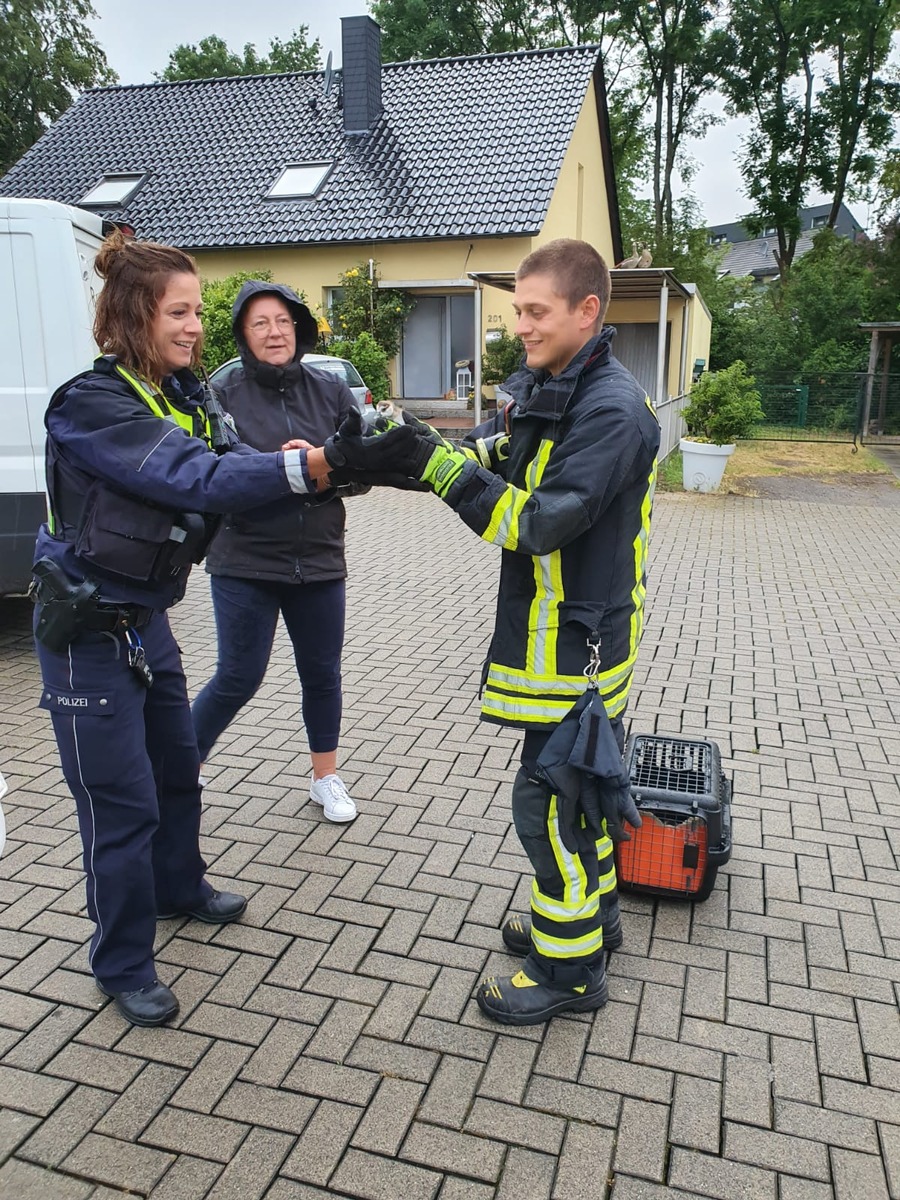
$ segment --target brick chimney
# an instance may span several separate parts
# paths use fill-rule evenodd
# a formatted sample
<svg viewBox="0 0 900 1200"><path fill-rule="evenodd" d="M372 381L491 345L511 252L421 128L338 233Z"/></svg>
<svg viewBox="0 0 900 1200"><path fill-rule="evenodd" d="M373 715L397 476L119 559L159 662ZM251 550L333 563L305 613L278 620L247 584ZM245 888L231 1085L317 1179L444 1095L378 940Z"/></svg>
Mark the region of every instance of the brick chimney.
<svg viewBox="0 0 900 1200"><path fill-rule="evenodd" d="M341 17L342 42L343 125L346 133L363 134L368 132L382 113L381 64L381 42L380 27L370 16Z"/></svg>

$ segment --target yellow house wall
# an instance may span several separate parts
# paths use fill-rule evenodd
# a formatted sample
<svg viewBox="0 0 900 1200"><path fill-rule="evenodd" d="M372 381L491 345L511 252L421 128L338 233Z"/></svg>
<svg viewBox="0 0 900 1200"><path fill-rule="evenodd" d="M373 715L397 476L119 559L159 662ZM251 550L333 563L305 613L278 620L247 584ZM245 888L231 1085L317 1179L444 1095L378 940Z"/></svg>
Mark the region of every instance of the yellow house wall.
<svg viewBox="0 0 900 1200"><path fill-rule="evenodd" d="M275 281L287 284L303 294L311 308L318 313L325 312L326 289L338 286L340 274L349 268L372 257L377 261L379 276L383 281L466 280L468 271L513 271L532 248L532 238L497 238L490 239L425 241L275 248L266 247L195 253L200 272L203 279L221 279L237 271L257 272L268 268ZM514 317L509 294L490 288L485 290L482 312L482 333L503 323L509 328ZM390 367L392 386L397 387L397 360ZM445 295L448 288L435 289Z"/></svg>
<svg viewBox="0 0 900 1200"><path fill-rule="evenodd" d="M542 229L535 239L535 247L558 237L577 238L587 241L595 247L609 265L613 265L613 244L605 175L602 158L595 88L592 79L570 141Z"/></svg>
<svg viewBox="0 0 900 1200"><path fill-rule="evenodd" d="M671 325L668 373L667 371L667 394L674 397L679 394L681 349L683 323L686 311L688 326L688 333L685 354L685 371L684 392L690 391L692 366L696 358L703 358L708 365L711 333L711 318L698 292L694 292L688 297L687 308L681 296L670 296L667 308L667 322ZM657 328L659 308L657 300L639 300L621 301L611 300L606 319L606 324L646 324Z"/></svg>
<svg viewBox="0 0 900 1200"><path fill-rule="evenodd" d="M691 389L691 372L696 359L704 359L705 369L709 369L711 338L711 316L699 294L695 293L691 300L688 333L687 373L686 392Z"/></svg>

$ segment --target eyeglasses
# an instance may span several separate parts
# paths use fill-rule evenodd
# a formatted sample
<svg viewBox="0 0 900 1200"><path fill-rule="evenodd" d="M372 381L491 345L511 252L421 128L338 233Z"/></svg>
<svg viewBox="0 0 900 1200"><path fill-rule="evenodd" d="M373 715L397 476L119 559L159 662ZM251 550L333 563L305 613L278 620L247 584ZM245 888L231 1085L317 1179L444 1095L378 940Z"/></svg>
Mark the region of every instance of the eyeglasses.
<svg viewBox="0 0 900 1200"><path fill-rule="evenodd" d="M291 318L285 315L276 317L272 320L262 318L252 321L249 325L249 331L253 334L258 336L266 333L273 325L277 332L282 333L286 333L296 324Z"/></svg>

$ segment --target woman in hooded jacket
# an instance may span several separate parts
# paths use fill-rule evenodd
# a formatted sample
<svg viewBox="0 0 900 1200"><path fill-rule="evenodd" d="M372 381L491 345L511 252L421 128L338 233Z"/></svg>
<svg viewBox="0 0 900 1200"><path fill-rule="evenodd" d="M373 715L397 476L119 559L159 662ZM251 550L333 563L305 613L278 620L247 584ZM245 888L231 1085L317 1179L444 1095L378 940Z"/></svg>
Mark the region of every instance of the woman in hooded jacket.
<svg viewBox="0 0 900 1200"><path fill-rule="evenodd" d="M198 694L192 708L201 761L205 762L220 735L261 686L270 658L279 612L291 639L302 692L302 709L312 764L310 796L330 822L348 823L357 817L357 807L336 770L342 706L341 665L345 618L344 506L335 488L295 503L293 495L246 512L227 515L206 556L217 628L218 664L214 675ZM243 365L233 371L218 393L242 440L258 450L276 450L287 444L308 448L323 446L355 405L353 394L342 380L304 365L301 358L315 347L318 331L316 320L290 287L253 279L243 285L233 308L233 328Z"/></svg>

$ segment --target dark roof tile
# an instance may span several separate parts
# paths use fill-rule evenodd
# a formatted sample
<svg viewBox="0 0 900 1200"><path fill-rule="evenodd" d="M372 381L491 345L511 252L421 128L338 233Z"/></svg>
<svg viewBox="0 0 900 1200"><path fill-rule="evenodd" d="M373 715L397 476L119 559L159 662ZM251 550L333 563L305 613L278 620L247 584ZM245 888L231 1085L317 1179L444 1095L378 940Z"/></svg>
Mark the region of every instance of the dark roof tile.
<svg viewBox="0 0 900 1200"><path fill-rule="evenodd" d="M325 98L321 72L96 89L83 95L0 181L0 194L43 197L74 204L106 173L146 171L148 177L127 205L101 214L130 221L141 235L197 249L256 244L295 244L448 237L525 235L539 231L598 57L595 46L395 64L382 68L384 113L366 136L344 135L337 86ZM315 199L268 200L265 195L286 164L332 160L335 164Z"/></svg>

